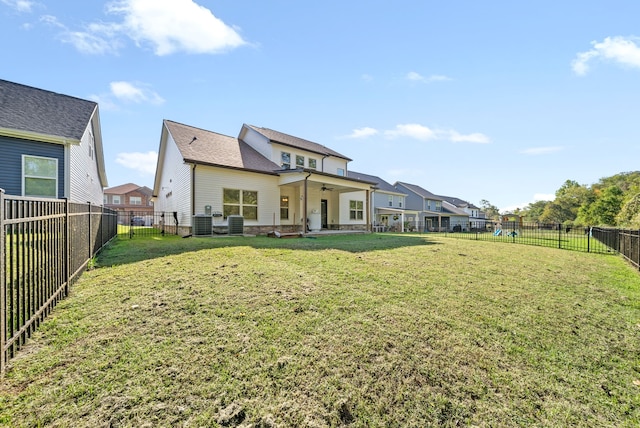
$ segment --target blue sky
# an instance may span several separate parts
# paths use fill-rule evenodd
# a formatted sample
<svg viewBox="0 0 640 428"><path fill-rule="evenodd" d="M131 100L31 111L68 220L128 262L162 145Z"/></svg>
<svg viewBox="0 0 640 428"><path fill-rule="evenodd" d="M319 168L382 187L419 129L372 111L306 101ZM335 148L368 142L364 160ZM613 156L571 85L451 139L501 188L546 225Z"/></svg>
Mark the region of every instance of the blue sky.
<svg viewBox="0 0 640 428"><path fill-rule="evenodd" d="M0 78L99 102L109 186L131 182L151 187L163 118L229 135L237 135L243 123L266 127L324 144L353 159L349 169L378 176L389 182L401 181L417 184L434 193L461 198L477 204L484 198L503 211L549 197L569 178L587 186L606 176L640 169L640 1L489 1L367 0L307 2L288 0L154 0L76 1L0 0Z"/></svg>

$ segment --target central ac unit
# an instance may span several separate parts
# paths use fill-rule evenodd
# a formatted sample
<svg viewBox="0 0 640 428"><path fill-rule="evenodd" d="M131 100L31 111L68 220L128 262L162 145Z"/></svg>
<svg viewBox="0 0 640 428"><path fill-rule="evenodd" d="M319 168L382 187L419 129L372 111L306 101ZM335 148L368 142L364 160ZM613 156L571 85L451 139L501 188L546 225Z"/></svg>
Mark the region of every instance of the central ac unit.
<svg viewBox="0 0 640 428"><path fill-rule="evenodd" d="M212 217L207 215L194 215L193 218L193 224L192 222L193 228L193 236L212 236Z"/></svg>
<svg viewBox="0 0 640 428"><path fill-rule="evenodd" d="M243 220L244 220L243 216L237 215L230 215L227 217L228 223L228 233L231 235L242 235L244 232Z"/></svg>

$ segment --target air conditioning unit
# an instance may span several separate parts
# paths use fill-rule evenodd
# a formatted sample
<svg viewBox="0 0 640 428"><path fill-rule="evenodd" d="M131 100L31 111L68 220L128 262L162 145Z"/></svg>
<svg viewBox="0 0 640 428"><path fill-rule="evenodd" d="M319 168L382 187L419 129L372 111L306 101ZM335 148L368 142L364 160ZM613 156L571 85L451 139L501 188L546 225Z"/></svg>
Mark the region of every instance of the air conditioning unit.
<svg viewBox="0 0 640 428"><path fill-rule="evenodd" d="M228 223L228 233L231 235L242 235L244 231L244 225L243 227L244 220L243 216L237 215L231 215L227 217Z"/></svg>
<svg viewBox="0 0 640 428"><path fill-rule="evenodd" d="M208 215L193 215L192 230L192 236L212 236L212 217Z"/></svg>

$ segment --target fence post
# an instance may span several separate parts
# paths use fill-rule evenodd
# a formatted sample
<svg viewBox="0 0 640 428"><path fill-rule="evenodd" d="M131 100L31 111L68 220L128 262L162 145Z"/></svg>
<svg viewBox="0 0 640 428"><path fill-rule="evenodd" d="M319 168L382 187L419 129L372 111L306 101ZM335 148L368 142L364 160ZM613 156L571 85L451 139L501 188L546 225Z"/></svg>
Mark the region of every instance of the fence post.
<svg viewBox="0 0 640 428"><path fill-rule="evenodd" d="M5 206L4 199L4 189L0 189L0 377L4 377L7 361L8 361L6 349L7 333L6 311L7 301L7 289L5 279L6 266L5 265L6 260L5 251L6 236L5 232L4 211Z"/></svg>
<svg viewBox="0 0 640 428"><path fill-rule="evenodd" d="M562 230L562 226L559 222L558 224L558 248L561 249Z"/></svg>
<svg viewBox="0 0 640 428"><path fill-rule="evenodd" d="M64 265L65 273L64 271L65 289L65 296L69 296L70 287L71 265L71 253L70 236L71 238L70 205L69 198L65 198L65 226L64 249Z"/></svg>
<svg viewBox="0 0 640 428"><path fill-rule="evenodd" d="M587 235L587 252L590 253L590 249L591 231L591 227L587 227L586 231Z"/></svg>

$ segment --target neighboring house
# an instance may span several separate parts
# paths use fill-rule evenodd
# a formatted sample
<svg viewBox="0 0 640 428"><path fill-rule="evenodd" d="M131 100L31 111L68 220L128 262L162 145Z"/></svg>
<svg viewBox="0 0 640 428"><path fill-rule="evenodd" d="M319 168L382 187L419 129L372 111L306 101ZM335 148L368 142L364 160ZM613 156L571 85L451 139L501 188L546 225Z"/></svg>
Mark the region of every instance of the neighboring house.
<svg viewBox="0 0 640 428"><path fill-rule="evenodd" d="M127 214L118 216L119 223L128 223L135 217L141 217L145 224L151 225L153 221L154 209L152 200L152 190L145 186L141 186L132 183L128 183L123 185L112 187L104 190L104 206L118 212Z"/></svg>
<svg viewBox="0 0 640 428"><path fill-rule="evenodd" d="M444 196L440 196L443 200L451 204L457 208L462 210L469 215L469 221L471 229L484 229L487 222L485 213L478 207L473 204L461 199L454 197Z"/></svg>
<svg viewBox="0 0 640 428"><path fill-rule="evenodd" d="M58 198L67 198L71 201L99 205L103 204L103 189L108 185L104 163L101 129L97 103L0 79L0 176L0 187L9 195Z"/></svg>
<svg viewBox="0 0 640 428"><path fill-rule="evenodd" d="M442 197L434 194L417 185L400 182L395 182L394 187L399 191L407 194L406 200L407 208L414 210L419 212L420 221L424 231L443 231L468 230L469 226L469 214L447 201Z"/></svg>
<svg viewBox="0 0 640 428"><path fill-rule="evenodd" d="M243 216L244 230L248 233L264 234L276 230L282 232L300 232L325 229L370 230L370 221L368 201L373 183L349 178L347 174L349 158L320 144L269 129L243 124L238 137L232 137L164 119L160 140L158 161L154 183L153 196L156 212L171 213L176 221L181 234L191 233L194 216L212 216L213 229L228 227L228 216Z"/></svg>
<svg viewBox="0 0 640 428"><path fill-rule="evenodd" d="M352 171L348 171L348 177L359 180L376 183L371 193L371 210L372 227L373 231L386 231L390 230L403 232L404 231L417 230L420 219L418 210L407 210L405 199L408 195L399 191L392 185L379 177Z"/></svg>

